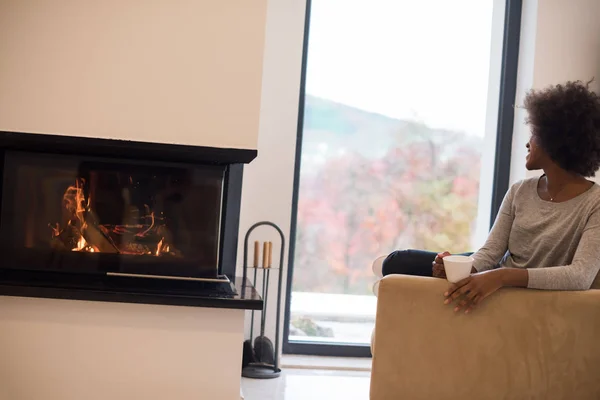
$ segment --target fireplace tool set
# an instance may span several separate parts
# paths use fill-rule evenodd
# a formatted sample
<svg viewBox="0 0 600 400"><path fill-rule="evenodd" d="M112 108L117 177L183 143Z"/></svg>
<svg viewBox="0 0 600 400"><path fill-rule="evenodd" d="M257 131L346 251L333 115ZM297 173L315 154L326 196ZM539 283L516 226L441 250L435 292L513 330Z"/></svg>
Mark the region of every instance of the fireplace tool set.
<svg viewBox="0 0 600 400"><path fill-rule="evenodd" d="M251 317L250 338L244 342L243 355L242 376L257 379L267 379L279 377L280 373L278 352L280 340L280 316L282 281L282 271L285 247L285 239L282 231L278 226L270 222L259 222L251 227L245 235L244 246L243 282L245 282L248 276L249 269L253 276L252 284L258 290L258 279L262 279L261 291L263 302L263 308L260 314L260 333L254 338L255 314L252 310ZM253 230L260 226L268 226L273 228L280 234L281 242L279 266L272 267L272 242L263 242L262 249L262 266L260 266L260 253L261 247L259 241L254 242L253 266L248 266L248 253L249 237ZM272 269L278 272L278 280L276 298L276 318L274 344L265 334L265 330L269 300L269 289Z"/></svg>

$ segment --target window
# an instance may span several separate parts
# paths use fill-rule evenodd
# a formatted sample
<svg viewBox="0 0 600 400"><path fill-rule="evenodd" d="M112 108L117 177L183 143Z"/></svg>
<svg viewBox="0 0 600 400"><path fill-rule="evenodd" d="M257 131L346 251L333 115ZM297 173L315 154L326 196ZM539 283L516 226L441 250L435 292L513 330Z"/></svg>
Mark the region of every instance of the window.
<svg viewBox="0 0 600 400"><path fill-rule="evenodd" d="M504 94L512 86L514 102L514 78L505 79L506 73L516 69L516 56L510 60L502 53L509 45L518 49L518 30L515 44L506 41L509 11L520 17L520 9L510 8L500 0L396 0L312 0L311 5L302 109L302 125L296 188L295 231L290 300L286 308L287 334L285 352L315 353L315 344L367 348L374 325L376 301L371 289L375 279L371 271L372 260L396 249L409 248L457 252L472 251L482 244L488 232L494 193L500 193L498 175L509 165L498 158L499 135L512 134L512 124L498 131L499 119L508 120L512 114L502 116ZM351 355L343 350L336 353Z"/></svg>

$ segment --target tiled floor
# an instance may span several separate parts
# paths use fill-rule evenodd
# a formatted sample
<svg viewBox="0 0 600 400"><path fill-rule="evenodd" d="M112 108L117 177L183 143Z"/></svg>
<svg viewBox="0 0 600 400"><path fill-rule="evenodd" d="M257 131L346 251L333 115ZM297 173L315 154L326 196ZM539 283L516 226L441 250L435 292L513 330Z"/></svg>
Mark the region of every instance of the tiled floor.
<svg viewBox="0 0 600 400"><path fill-rule="evenodd" d="M369 400L369 394L370 372L334 371L313 370L301 369L284 369L282 376L276 379L266 380L242 379L242 387L245 400L305 400L310 399L321 400L339 399L350 400Z"/></svg>

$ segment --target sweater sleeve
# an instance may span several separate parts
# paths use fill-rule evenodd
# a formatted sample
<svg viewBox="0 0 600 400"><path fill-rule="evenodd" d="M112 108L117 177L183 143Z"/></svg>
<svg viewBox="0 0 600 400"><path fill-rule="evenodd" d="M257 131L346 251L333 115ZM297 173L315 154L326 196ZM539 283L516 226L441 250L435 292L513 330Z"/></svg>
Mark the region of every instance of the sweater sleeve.
<svg viewBox="0 0 600 400"><path fill-rule="evenodd" d="M508 242L514 219L514 210L513 203L516 189L516 185L513 185L506 194L491 231L483 247L473 255L474 261L474 268L479 272L492 269L498 265L508 250Z"/></svg>
<svg viewBox="0 0 600 400"><path fill-rule="evenodd" d="M544 268L528 268L528 288L536 289L555 290L588 290L591 286L600 268L600 210L597 210L590 215L583 232L572 261L570 265L559 266Z"/></svg>

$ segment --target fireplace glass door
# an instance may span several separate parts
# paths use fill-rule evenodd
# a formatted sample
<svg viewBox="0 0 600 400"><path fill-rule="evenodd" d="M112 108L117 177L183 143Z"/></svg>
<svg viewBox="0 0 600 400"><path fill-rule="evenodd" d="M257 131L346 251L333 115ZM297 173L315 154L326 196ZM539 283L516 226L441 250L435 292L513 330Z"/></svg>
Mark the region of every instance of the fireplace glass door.
<svg viewBox="0 0 600 400"><path fill-rule="evenodd" d="M167 276L212 277L217 275L223 186L225 166L178 164L7 151L4 160L0 233L5 268L57 271L102 273L109 272Z"/></svg>

